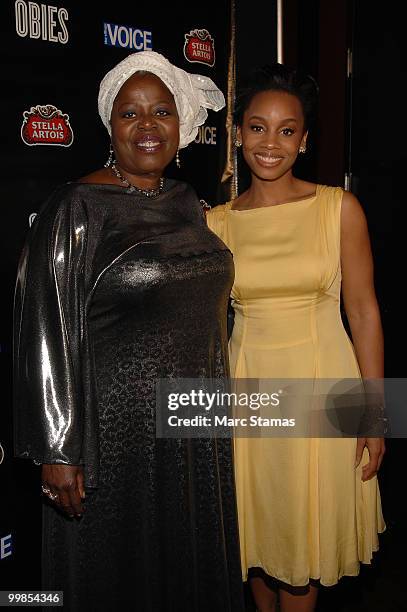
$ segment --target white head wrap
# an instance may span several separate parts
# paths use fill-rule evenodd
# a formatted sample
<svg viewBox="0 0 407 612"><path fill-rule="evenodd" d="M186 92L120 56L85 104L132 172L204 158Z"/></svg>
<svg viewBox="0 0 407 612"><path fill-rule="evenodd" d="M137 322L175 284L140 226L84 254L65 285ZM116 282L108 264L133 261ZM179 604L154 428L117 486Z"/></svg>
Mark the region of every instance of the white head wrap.
<svg viewBox="0 0 407 612"><path fill-rule="evenodd" d="M100 85L98 101L99 114L110 135L111 133L110 119L114 101L122 85L137 71L148 71L159 77L173 94L179 116L180 126L180 139L179 148L184 148L196 138L198 127L204 123L208 115L206 108L216 111L222 109L225 105L224 95L209 77L196 74L191 74L173 65L162 55L153 51L142 51L128 56L105 75Z"/></svg>

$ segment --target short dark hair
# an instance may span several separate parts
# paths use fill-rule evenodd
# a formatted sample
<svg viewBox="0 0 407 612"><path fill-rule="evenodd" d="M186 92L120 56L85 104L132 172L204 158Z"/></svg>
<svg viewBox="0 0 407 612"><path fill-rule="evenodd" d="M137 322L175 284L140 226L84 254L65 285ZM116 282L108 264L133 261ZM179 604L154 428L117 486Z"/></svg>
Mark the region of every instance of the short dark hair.
<svg viewBox="0 0 407 612"><path fill-rule="evenodd" d="M241 125L243 120L243 116L255 95L265 91L284 91L297 97L301 104L304 116L305 130L308 130L316 118L316 114L318 98L318 85L312 76L302 73L295 69L291 69L277 62L255 69L243 79L237 93L234 114L234 120L237 125Z"/></svg>

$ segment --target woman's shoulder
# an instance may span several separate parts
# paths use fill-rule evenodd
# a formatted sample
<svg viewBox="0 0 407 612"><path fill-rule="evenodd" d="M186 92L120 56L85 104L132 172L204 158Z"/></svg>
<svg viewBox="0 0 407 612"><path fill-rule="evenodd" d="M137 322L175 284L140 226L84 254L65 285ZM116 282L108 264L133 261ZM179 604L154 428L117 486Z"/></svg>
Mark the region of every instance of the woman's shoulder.
<svg viewBox="0 0 407 612"><path fill-rule="evenodd" d="M344 187L337 185L320 184L316 184L316 190L320 197L321 196L331 198L342 198L344 193L346 193Z"/></svg>
<svg viewBox="0 0 407 612"><path fill-rule="evenodd" d="M347 191L343 187L338 185L316 184L316 191L317 199L320 208L324 213L326 217L332 218L333 222L338 223L343 203L346 198Z"/></svg>
<svg viewBox="0 0 407 612"><path fill-rule="evenodd" d="M344 191L342 187L334 185L330 185L323 183L318 183L307 181L300 179L295 179L295 191L298 195L297 196L298 199L311 197L313 194L319 198L330 197L337 195L341 195Z"/></svg>
<svg viewBox="0 0 407 612"><path fill-rule="evenodd" d="M57 225L65 224L73 225L79 222L83 226L86 222L86 215L83 203L82 185L74 182L68 182L57 185L40 206L34 220L37 231L39 226L45 231L50 231Z"/></svg>
<svg viewBox="0 0 407 612"><path fill-rule="evenodd" d="M232 206L232 202L228 202L216 205L206 212L206 218L208 227L215 233L222 238L224 231L224 224L225 216Z"/></svg>
<svg viewBox="0 0 407 612"><path fill-rule="evenodd" d="M52 210L56 211L61 208L69 206L77 200L77 195L81 187L79 183L73 182L66 182L58 185L51 191L41 207L40 212L44 212L46 210Z"/></svg>
<svg viewBox="0 0 407 612"><path fill-rule="evenodd" d="M45 205L49 204L50 205L57 208L62 207L71 206L80 201L82 194L86 191L87 185L76 181L68 181L60 184L52 191L45 202Z"/></svg>
<svg viewBox="0 0 407 612"><path fill-rule="evenodd" d="M208 217L217 217L222 216L231 209L233 201L230 201L225 203L213 205L210 209L207 213Z"/></svg>

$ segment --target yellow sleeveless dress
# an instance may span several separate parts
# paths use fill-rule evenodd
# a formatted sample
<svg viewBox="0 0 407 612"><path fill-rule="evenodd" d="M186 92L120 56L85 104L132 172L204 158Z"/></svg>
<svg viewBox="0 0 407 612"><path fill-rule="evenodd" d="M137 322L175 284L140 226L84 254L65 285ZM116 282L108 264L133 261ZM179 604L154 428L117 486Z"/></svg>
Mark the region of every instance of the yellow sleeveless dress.
<svg viewBox="0 0 407 612"><path fill-rule="evenodd" d="M232 203L216 206L207 215L208 225L227 245L233 253L235 266L235 281L232 291L232 302L235 313L234 329L229 345L232 378L358 378L360 373L352 344L343 325L340 312L340 214L343 189L318 185L314 196L298 201L245 211L231 210ZM235 438L235 467L243 579L247 579L248 567L262 567L267 574L294 586L307 585L310 579L320 579L322 585L333 585L344 575L350 576L359 574L360 562L370 564L373 552L378 549L378 533L385 530L377 478L361 482L361 468L369 461L366 449L359 467L354 469L356 438Z"/></svg>

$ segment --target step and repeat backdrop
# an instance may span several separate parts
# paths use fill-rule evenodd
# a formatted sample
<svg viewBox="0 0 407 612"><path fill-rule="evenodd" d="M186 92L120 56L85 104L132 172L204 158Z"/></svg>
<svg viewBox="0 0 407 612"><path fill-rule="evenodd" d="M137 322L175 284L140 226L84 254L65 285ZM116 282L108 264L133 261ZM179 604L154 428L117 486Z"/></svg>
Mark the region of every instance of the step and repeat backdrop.
<svg viewBox="0 0 407 612"><path fill-rule="evenodd" d="M2 177L0 185L2 208L2 272L3 298L1 348L2 399L0 413L0 588L38 589L40 583L41 507L39 468L26 461L13 459L11 404L11 351L12 303L17 262L30 224L44 201L57 185L71 181L103 166L109 154L109 137L98 115L97 102L99 83L106 72L130 53L151 49L164 54L172 62L190 72L208 75L227 94L231 6L229 0L208 0L204 3L179 3L79 2L75 0L53 0L50 4L20 0L3 0L0 6L2 58L2 136L1 157ZM226 155L225 110L219 113L210 112L206 124L201 127L194 143L180 152L181 168L171 165L167 175L193 183L199 196L212 204L224 201L221 181Z"/></svg>

